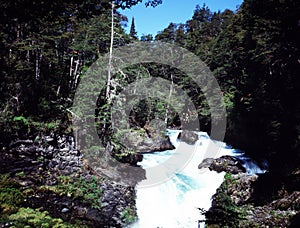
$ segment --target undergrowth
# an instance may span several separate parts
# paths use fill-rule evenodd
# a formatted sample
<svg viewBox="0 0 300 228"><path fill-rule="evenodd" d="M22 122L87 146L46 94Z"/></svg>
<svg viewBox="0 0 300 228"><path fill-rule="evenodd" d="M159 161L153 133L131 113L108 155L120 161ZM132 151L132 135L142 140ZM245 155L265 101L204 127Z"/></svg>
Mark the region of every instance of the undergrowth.
<svg viewBox="0 0 300 228"><path fill-rule="evenodd" d="M99 209L101 206L101 201L103 193L103 192L98 183L98 179L94 176L90 179L88 180L82 177L63 176L59 176L61 177L58 177L58 184L54 186L43 186L39 187L39 190L49 190L54 192L60 195L67 195L67 196L72 198L81 200L85 203L89 204L92 208Z"/></svg>

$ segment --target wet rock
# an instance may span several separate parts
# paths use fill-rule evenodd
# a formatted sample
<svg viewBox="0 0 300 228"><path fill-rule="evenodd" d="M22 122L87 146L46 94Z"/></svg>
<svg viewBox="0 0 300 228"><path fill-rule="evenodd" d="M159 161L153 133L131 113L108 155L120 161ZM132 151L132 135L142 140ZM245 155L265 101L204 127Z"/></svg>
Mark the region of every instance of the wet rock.
<svg viewBox="0 0 300 228"><path fill-rule="evenodd" d="M63 208L61 211L62 213L66 213L70 211L71 210L67 208Z"/></svg>
<svg viewBox="0 0 300 228"><path fill-rule="evenodd" d="M108 144L105 150L108 153L119 161L123 163L127 163L131 165L136 166L138 162L142 161L143 157L142 153L148 153L175 149L175 148L170 141L169 137L164 134L166 133L148 128L146 129L131 129L125 130L116 134L116 140L112 144Z"/></svg>
<svg viewBox="0 0 300 228"><path fill-rule="evenodd" d="M158 151L172 150L176 148L172 145L172 144L169 137L165 138L167 139L161 140L160 145L160 147Z"/></svg>
<svg viewBox="0 0 300 228"><path fill-rule="evenodd" d="M143 155L140 153L130 153L128 154L123 156L119 159L117 160L123 163L127 163L131 165L136 166L139 161L140 163L143 159Z"/></svg>
<svg viewBox="0 0 300 228"><path fill-rule="evenodd" d="M30 195L23 206L35 208L42 208L48 211L52 216L61 218L69 221L79 219L87 225L91 227L124 227L126 223L122 218L122 214L126 208L130 207L135 212L135 205L134 198L135 192L134 188L113 183L114 182L104 181L103 183L99 183L99 188L103 190L103 195L100 199L99 208L95 208L96 205L92 206L87 202L64 195L56 194L50 191L40 190L36 190L34 195Z"/></svg>
<svg viewBox="0 0 300 228"><path fill-rule="evenodd" d="M56 166L60 163L55 160L51 160L49 163L49 167L52 168L56 167Z"/></svg>
<svg viewBox="0 0 300 228"><path fill-rule="evenodd" d="M25 145L29 145L33 144L33 141L31 140L18 140L14 141L9 144L9 148L14 148L20 146L21 144Z"/></svg>
<svg viewBox="0 0 300 228"><path fill-rule="evenodd" d="M224 172L230 173L232 174L245 173L246 171L244 167L242 165L239 160L233 157L229 156L223 156L217 159L209 158L204 159L202 163L200 165L199 163L198 169L207 168L209 168L209 170L219 172L217 173Z"/></svg>
<svg viewBox="0 0 300 228"><path fill-rule="evenodd" d="M300 211L300 192L298 191L296 191L289 195L286 195L279 199L272 202L270 205L273 209L278 210L286 210L291 209Z"/></svg>
<svg viewBox="0 0 300 228"><path fill-rule="evenodd" d="M253 183L257 180L258 176L256 175L250 175L252 176L242 173L244 174L233 175L233 177L232 181L229 181L229 183L227 191L233 202L237 205L241 205L246 203L251 198L253 191Z"/></svg>
<svg viewBox="0 0 300 228"><path fill-rule="evenodd" d="M178 138L180 141L185 142L188 144L193 145L199 140L198 134L194 133L196 132L186 130L183 130L183 131L179 133Z"/></svg>
<svg viewBox="0 0 300 228"><path fill-rule="evenodd" d="M290 227L291 221L294 216L295 216L296 212L294 211L289 211L275 210L268 206L269 205L261 206L257 206L255 207L251 205L245 207L246 210L244 219L240 221L239 227L261 227L265 228L274 227Z"/></svg>
<svg viewBox="0 0 300 228"><path fill-rule="evenodd" d="M140 153L148 153L175 149L175 148L170 141L169 137L165 135L165 132L154 130L148 127L144 132L139 130L139 134L134 134L131 136L132 138L129 145L132 145L133 150Z"/></svg>
<svg viewBox="0 0 300 228"><path fill-rule="evenodd" d="M54 140L54 138L50 136L46 136L45 139L46 142L48 143L52 143Z"/></svg>
<svg viewBox="0 0 300 228"><path fill-rule="evenodd" d="M255 184L258 180L258 175L253 175L251 176L244 173L241 173L236 175L227 175L221 186L217 189L217 193L213 197L212 206L206 214L208 221L218 227L222 224L224 226L233 220L236 227L262 227L266 228L271 227L298 227L293 225L297 222L297 218L293 219L299 211L300 192L296 191L291 193L286 193L278 199L260 206L253 205L252 200ZM224 225L224 221L227 223Z"/></svg>

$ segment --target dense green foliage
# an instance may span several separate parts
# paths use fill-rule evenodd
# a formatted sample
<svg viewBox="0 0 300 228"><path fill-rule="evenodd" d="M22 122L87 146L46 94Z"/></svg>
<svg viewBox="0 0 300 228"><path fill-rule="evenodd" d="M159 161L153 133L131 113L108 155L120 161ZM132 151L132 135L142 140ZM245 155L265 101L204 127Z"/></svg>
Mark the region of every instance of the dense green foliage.
<svg viewBox="0 0 300 228"><path fill-rule="evenodd" d="M259 159L264 158L270 161L272 170L277 172L286 171L293 168L299 164L299 159L300 141L299 137L300 123L300 107L297 98L300 94L299 67L299 46L300 36L299 17L300 3L288 0L286 1L245 1L239 13L234 19L233 29L239 30L227 45L231 47L236 47L233 50L238 57L236 59L237 66L233 70L240 73L241 82L237 84L237 91L234 103L234 108L230 116L231 125L229 130L231 142L246 150L252 156Z"/></svg>
<svg viewBox="0 0 300 228"><path fill-rule="evenodd" d="M19 183L13 180L9 179L9 175L0 175L0 190L1 188L0 195L0 214L3 213L9 213L14 212L16 211L18 206L22 203L24 199L24 195L21 192Z"/></svg>
<svg viewBox="0 0 300 228"><path fill-rule="evenodd" d="M214 73L222 89L228 113L228 127L226 140L236 147L246 150L248 154L259 160L266 159L271 162L271 168L275 169L280 163L287 164L279 167L286 169L298 163L299 155L300 112L299 102L295 101L299 94L299 14L299 2L289 0L263 1L253 0L245 0L236 13L229 10L221 12L211 12L207 6L197 6L191 19L181 24L170 23L168 27L155 36L155 40L174 43L192 51L205 61ZM1 56L0 60L1 68L1 101L0 124L2 131L0 135L1 142L8 142L14 137L21 137L41 131L67 129L69 113L68 109L71 105L73 96L81 77L89 66L104 53L109 52L111 21L111 7L109 1L72 1L62 3L58 1L27 2L21 0L13 2L1 1L1 31L0 36ZM99 97L98 124L101 137L108 134L110 127L109 116L111 111L109 106L114 97L122 88L135 80L142 78L159 76L172 81L182 89L187 90L197 109L202 129L209 131L210 121L210 111L205 99L199 88L195 87L186 75L170 67L152 64L144 64L120 70L111 80L109 102L104 95ZM164 101L150 98L135 105L130 117L132 126L143 127L156 116L165 120L169 126L181 126L176 111L170 109ZM127 20L115 10L113 47L123 45L137 38L133 20L130 35L125 34L122 26ZM129 7L142 1L115 1L116 9ZM143 35L140 40L150 42L154 38L150 35ZM162 1L149 1L145 4L154 6Z"/></svg>
<svg viewBox="0 0 300 228"><path fill-rule="evenodd" d="M160 40L177 44L187 48L197 54L210 67L218 81L223 93L227 109L227 128L225 141L230 144L245 151L250 156L260 162L266 160L270 163L269 170L270 174L265 177L260 178L254 187L253 202L260 204L270 201L280 188L285 188L291 190L299 190L299 178L289 179L294 170L299 170L300 158L300 104L298 100L300 96L300 14L300 1L286 0L245 0L236 12L228 11L213 13L205 6L201 7L197 6L192 19L183 24L171 24L156 36L156 40ZM226 179L218 195L219 204L213 214L207 214L208 224L216 224L223 227L235 227L243 214L238 206L234 204L228 195L221 193L226 191Z"/></svg>
<svg viewBox="0 0 300 228"><path fill-rule="evenodd" d="M197 6L192 19L183 24L171 24L156 36L156 40L160 40L184 46L199 55L208 65L215 75L222 89L227 108L228 120L228 128L225 140L235 147L245 150L249 155L258 160L269 160L272 170L278 172L285 172L299 164L300 138L300 107L297 99L300 95L299 67L300 37L299 17L300 5L297 1L287 0L269 0L265 1L253 0L245 0L236 13L226 10L222 12L212 13L205 5L201 7Z"/></svg>
<svg viewBox="0 0 300 228"><path fill-rule="evenodd" d="M98 210L101 206L102 194L102 190L99 185L99 183L97 179L98 178L94 176L89 180L85 180L84 178L80 177L65 176L62 176L58 177L58 184L54 186L42 186L38 188L41 190L49 190L54 192L60 195L67 195L67 196L75 199L79 199L83 202L92 206L92 208L97 208Z"/></svg>
<svg viewBox="0 0 300 228"><path fill-rule="evenodd" d="M0 137L0 141L9 142L12 138L12 134L17 133L18 137L22 137L24 132L14 131L20 129L10 129L16 122L15 116L22 116L26 119L31 119L38 122L52 122L57 120L62 128L66 128L68 115L67 110L71 105L73 95L82 75L88 67L104 53L108 52L110 43L111 13L111 1L104 0L100 1L91 0L87 1L80 1L76 0L64 2L58 1L37 1L30 2L22 0L16 1L0 1L1 12L0 17L0 63L1 67L0 74L0 90L1 94L0 101L0 126L2 130ZM130 37L126 34L121 26L128 20L116 11L120 8L128 8L142 1L140 0L116 0L114 4L114 38L113 43L114 47L130 42ZM147 5L155 6L162 1L156 0L146 1ZM28 128L33 127L30 123Z"/></svg>
<svg viewBox="0 0 300 228"><path fill-rule="evenodd" d="M130 33L129 34L132 38L137 39L137 33L135 29L135 25L134 18L133 16L130 29Z"/></svg>
<svg viewBox="0 0 300 228"><path fill-rule="evenodd" d="M132 211L132 209L128 207L123 211L123 212L121 216L123 220L127 223L131 223L135 221L136 221L136 215L134 211Z"/></svg>
<svg viewBox="0 0 300 228"><path fill-rule="evenodd" d="M56 228L71 228L84 227L88 227L86 226L81 224L75 225L77 224L71 224L63 222L63 220L59 218L55 218L51 217L47 211L40 211L36 209L36 210L29 208L19 208L19 209L16 213L11 215L8 218L11 224L14 224L10 227L35 227Z"/></svg>
<svg viewBox="0 0 300 228"><path fill-rule="evenodd" d="M274 176L279 178L278 174L288 174L300 164L300 104L298 100L300 96L300 2L293 0L245 0L237 11L211 12L207 6L196 6L192 19L180 24L170 23L169 26L155 36L155 40L172 43L186 48L200 57L210 68L219 82L226 103L228 128L225 141L238 148L246 151L248 155L260 161L266 159L270 164L270 171L275 172ZM113 10L110 0L28 1L23 0L9 1L0 0L0 146L8 145L14 139L21 138L36 137L39 132L71 132L69 120L71 113L69 109L72 105L74 94L88 67L112 49L137 40L134 21L132 21L131 34L125 34L123 27L127 19L117 11L121 8L129 8L142 0L115 0ZM108 80L107 87L101 91L97 104L96 114L88 118L97 119L98 133L105 144L111 141L114 148L121 151L119 155L135 153L120 144L122 126L126 128L127 121L120 123L119 135L112 132L111 118L118 110L110 110L115 97L129 84L137 80L153 77L160 77L168 80L187 92L196 107L196 113L189 113L191 121L198 114L201 130L210 132L211 111L203 93L187 75L177 69L162 64L144 63L121 69ZM171 94L174 88L170 88L170 98L173 108L165 100L154 97L148 97L136 103L134 97L128 105L130 108L129 127L136 129L146 128L155 119L164 120L166 126L181 127L184 120L179 118L177 110L181 109L179 99ZM102 193L94 189L97 184L93 181L86 183L79 179L65 186L67 179L61 179L62 185L54 190L68 194L76 198L82 198L95 207ZM5 179L0 179L0 192L1 209L15 213L23 197L17 185ZM225 197L223 201L229 216L239 216L234 205ZM141 36L141 42L152 42L154 36L150 34ZM124 220L132 220L131 211L125 211L123 215ZM156 6L161 0L146 1L146 6ZM29 213L31 217L33 211L22 209L19 214ZM112 16L112 9L114 18L113 37L111 36ZM44 211L36 215L48 219ZM153 88L142 88L147 92ZM87 101L81 99L82 105ZM97 151L105 149L96 147ZM189 63L192 69L194 63Z"/></svg>

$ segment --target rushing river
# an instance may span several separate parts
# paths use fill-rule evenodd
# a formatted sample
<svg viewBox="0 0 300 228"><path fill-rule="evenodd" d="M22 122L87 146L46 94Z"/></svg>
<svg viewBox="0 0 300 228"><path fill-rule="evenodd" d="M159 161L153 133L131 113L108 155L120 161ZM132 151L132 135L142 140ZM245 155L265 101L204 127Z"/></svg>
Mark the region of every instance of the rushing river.
<svg viewBox="0 0 300 228"><path fill-rule="evenodd" d="M137 195L136 204L139 221L131 227L142 228L180 228L193 228L204 227L204 223L198 222L205 219L200 213L199 208L207 210L211 207L211 198L221 184L225 173L217 173L213 171L203 170L199 170L198 166L202 161L211 141L207 134L203 132L198 132L199 138L195 145L189 145L184 143L184 147L186 151L193 150L189 160L180 170L161 183L146 187L141 184L137 186ZM147 168L155 167L166 164L163 170L173 172L172 167L168 167L168 165L165 161L172 157L177 156L176 149L168 151L144 154L144 158L140 165L147 170ZM226 143L214 142L218 147L218 153L216 157L220 157L226 155L230 155L238 157L244 161L244 166L249 174L256 173L264 173L252 160L239 153L225 144ZM173 145L177 148L180 142L177 139L180 130L168 130L168 134Z"/></svg>

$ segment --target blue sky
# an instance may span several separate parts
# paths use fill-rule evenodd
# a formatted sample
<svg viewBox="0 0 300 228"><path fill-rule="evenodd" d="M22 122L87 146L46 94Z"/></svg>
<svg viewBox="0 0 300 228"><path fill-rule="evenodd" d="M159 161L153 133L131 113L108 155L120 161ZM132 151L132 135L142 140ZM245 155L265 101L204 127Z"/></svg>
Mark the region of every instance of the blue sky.
<svg viewBox="0 0 300 228"><path fill-rule="evenodd" d="M163 0L162 4L154 8L150 7L146 8L144 4L145 1L135 6L130 9L124 10L119 11L128 17L128 25L125 31L129 32L132 18L134 15L135 23L135 27L139 37L143 34L151 34L154 36L160 31L167 27L171 22L176 23L184 23L192 17L194 11L197 4L201 6L205 3L209 7L211 11L215 11L227 9L236 10L236 6L241 4L243 0Z"/></svg>

